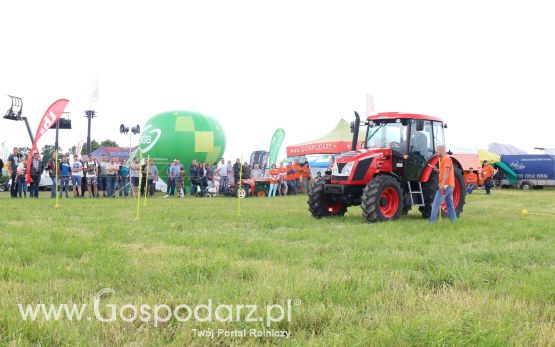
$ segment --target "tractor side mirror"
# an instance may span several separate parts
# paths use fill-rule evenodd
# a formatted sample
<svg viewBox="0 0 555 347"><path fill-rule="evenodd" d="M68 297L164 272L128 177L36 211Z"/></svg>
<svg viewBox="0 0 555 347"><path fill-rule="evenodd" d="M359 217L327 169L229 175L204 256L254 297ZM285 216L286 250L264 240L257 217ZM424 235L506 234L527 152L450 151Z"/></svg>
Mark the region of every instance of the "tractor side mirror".
<svg viewBox="0 0 555 347"><path fill-rule="evenodd" d="M422 120L417 120L416 123L416 129L419 133L420 132L424 130L424 121Z"/></svg>
<svg viewBox="0 0 555 347"><path fill-rule="evenodd" d="M351 133L354 133L355 127L355 123L354 121L350 123L350 129Z"/></svg>

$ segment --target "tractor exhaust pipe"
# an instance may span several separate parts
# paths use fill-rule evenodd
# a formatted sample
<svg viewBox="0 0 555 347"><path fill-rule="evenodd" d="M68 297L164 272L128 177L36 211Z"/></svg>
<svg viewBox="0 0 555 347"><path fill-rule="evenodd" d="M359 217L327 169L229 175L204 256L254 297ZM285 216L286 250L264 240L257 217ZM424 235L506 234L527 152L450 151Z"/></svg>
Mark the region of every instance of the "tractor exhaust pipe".
<svg viewBox="0 0 555 347"><path fill-rule="evenodd" d="M358 137L359 135L360 119L359 113L355 111L355 121L351 123L351 131L353 134L351 149L353 151L357 150Z"/></svg>

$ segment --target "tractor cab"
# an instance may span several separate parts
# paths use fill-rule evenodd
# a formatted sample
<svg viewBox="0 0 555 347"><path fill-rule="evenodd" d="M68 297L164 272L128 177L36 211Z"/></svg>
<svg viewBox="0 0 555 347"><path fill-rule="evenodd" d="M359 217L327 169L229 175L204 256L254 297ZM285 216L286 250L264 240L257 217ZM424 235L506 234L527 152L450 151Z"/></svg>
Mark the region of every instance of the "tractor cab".
<svg viewBox="0 0 555 347"><path fill-rule="evenodd" d="M437 147L441 145L445 147L444 134L444 125L442 121L436 118L418 115L388 113L369 117L367 122L366 137L364 149L374 149L391 150L392 170L395 174L408 180L419 180L427 164L434 155Z"/></svg>

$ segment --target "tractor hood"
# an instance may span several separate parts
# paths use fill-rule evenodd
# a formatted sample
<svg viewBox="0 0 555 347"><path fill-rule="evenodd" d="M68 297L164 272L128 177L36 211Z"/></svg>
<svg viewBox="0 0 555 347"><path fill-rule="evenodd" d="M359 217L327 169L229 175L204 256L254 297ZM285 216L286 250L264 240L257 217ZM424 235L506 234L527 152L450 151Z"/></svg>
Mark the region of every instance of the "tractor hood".
<svg viewBox="0 0 555 347"><path fill-rule="evenodd" d="M346 152L342 154L336 160L337 163L347 163L352 161L356 161L360 160L364 158L375 157L379 156L384 155L384 156L391 155L391 150L387 149L375 148L373 149L361 149L354 151Z"/></svg>
<svg viewBox="0 0 555 347"><path fill-rule="evenodd" d="M338 157L332 169L332 175L331 179L332 183L347 184L345 183L356 184L365 184L374 173L381 168L383 163L389 158L391 157L391 149L361 149L359 150L347 152Z"/></svg>

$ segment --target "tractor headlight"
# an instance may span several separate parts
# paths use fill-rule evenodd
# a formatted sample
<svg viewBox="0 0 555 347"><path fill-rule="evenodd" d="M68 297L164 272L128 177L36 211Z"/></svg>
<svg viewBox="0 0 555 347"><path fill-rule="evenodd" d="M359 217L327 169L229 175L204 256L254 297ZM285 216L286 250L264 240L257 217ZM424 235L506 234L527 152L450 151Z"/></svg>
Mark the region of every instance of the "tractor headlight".
<svg viewBox="0 0 555 347"><path fill-rule="evenodd" d="M337 162L335 162L332 168L332 175L337 175L338 173L338 167Z"/></svg>
<svg viewBox="0 0 555 347"><path fill-rule="evenodd" d="M344 167L340 175L349 176L352 170L354 165L354 161L350 161L352 162L348 162Z"/></svg>

